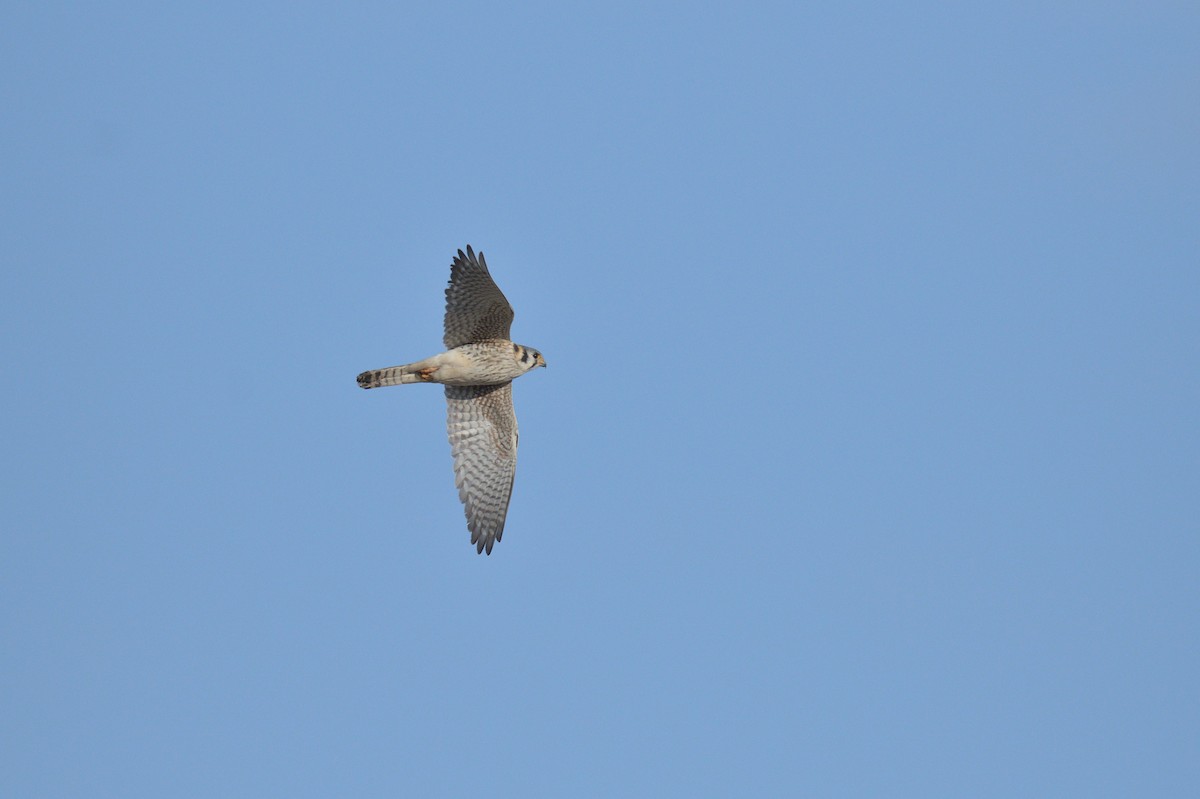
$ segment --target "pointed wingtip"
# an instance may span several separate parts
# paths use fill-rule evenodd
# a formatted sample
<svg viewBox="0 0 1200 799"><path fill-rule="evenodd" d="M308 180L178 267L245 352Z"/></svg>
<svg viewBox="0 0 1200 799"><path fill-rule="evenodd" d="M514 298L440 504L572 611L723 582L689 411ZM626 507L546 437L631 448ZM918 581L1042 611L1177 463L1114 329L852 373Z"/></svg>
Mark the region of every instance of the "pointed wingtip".
<svg viewBox="0 0 1200 799"><path fill-rule="evenodd" d="M454 260L455 263L482 265L486 267L482 251L475 252L471 245L467 244L464 249L457 249L457 256Z"/></svg>
<svg viewBox="0 0 1200 799"><path fill-rule="evenodd" d="M477 534L473 532L471 542L475 547L478 554L485 554L490 556L494 545L498 537L491 534Z"/></svg>

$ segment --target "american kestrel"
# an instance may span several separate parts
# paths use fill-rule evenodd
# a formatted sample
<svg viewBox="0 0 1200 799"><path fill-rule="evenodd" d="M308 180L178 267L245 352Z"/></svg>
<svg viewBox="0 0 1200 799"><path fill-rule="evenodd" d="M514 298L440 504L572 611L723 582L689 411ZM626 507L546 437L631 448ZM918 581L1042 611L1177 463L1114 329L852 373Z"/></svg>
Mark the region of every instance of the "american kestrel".
<svg viewBox="0 0 1200 799"><path fill-rule="evenodd" d="M360 373L356 380L363 389L419 382L444 384L448 407L448 431L454 460L455 480L476 552L490 554L495 542L501 540L515 474L518 430L512 399L512 380L546 363L540 352L508 340L514 312L488 271L482 252L474 253L469 245L454 258L445 300L444 341L447 351L414 363Z"/></svg>

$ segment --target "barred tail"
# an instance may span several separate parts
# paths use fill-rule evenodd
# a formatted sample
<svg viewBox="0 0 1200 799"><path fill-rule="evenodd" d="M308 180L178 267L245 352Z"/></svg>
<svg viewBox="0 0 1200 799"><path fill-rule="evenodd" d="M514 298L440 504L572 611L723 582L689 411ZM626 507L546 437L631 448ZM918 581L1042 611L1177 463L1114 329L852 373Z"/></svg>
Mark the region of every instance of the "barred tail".
<svg viewBox="0 0 1200 799"><path fill-rule="evenodd" d="M425 382L418 371L422 367L424 362L418 362L413 364L409 364L364 372L358 375L357 380L359 387L366 389L410 383Z"/></svg>

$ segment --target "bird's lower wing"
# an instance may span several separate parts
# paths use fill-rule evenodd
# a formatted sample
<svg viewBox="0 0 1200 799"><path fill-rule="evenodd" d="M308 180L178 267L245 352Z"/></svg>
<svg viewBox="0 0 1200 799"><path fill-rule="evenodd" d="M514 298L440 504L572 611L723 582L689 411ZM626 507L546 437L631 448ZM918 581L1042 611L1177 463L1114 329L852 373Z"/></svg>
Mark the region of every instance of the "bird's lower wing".
<svg viewBox="0 0 1200 799"><path fill-rule="evenodd" d="M454 460L455 477L460 499L464 504L468 528L478 552L491 552L494 542L501 539L515 474L518 433L510 383L489 386L444 386L448 407L448 432Z"/></svg>

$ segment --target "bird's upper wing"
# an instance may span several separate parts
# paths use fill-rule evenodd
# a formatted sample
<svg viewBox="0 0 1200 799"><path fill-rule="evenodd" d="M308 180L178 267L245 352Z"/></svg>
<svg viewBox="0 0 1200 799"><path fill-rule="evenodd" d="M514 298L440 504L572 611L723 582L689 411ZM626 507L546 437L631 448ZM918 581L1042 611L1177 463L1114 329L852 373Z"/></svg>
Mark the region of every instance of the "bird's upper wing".
<svg viewBox="0 0 1200 799"><path fill-rule="evenodd" d="M468 244L465 255L461 249L452 264L450 281L446 291L446 308L444 322L444 343L448 349L468 343L492 339L508 340L514 313L509 303L490 275L482 251L476 255Z"/></svg>
<svg viewBox="0 0 1200 799"><path fill-rule="evenodd" d="M491 552L494 542L501 539L515 474L518 432L510 382L498 385L480 386L445 386L448 409L448 430L454 461L455 479L460 499L464 503L468 529L478 552Z"/></svg>

